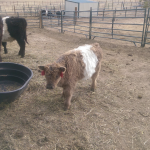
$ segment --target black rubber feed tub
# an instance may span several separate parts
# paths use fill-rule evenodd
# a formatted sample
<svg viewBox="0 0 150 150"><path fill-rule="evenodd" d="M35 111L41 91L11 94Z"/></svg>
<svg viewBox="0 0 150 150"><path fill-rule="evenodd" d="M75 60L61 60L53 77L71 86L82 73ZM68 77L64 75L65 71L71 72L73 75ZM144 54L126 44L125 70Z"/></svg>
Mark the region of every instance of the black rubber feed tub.
<svg viewBox="0 0 150 150"><path fill-rule="evenodd" d="M2 102L6 102L6 103L14 101L15 99L19 97L26 88L29 82L33 75L32 70L22 65L13 63L2 63L4 62L0 63L0 103Z"/></svg>

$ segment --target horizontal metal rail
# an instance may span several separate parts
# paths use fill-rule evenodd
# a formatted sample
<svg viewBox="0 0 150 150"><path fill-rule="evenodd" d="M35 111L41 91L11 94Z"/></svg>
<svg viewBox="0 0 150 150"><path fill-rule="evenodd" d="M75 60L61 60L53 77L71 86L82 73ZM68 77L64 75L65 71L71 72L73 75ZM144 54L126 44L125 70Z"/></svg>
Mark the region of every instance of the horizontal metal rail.
<svg viewBox="0 0 150 150"><path fill-rule="evenodd" d="M126 19L133 18L144 18L142 17L115 17L116 19L123 18L128 18ZM97 19L101 19L104 18L104 17L95 17ZM107 19L108 18L114 18L112 17L105 17ZM93 17L93 18L94 18L94 17Z"/></svg>
<svg viewBox="0 0 150 150"><path fill-rule="evenodd" d="M142 24L137 24L125 23L115 23L113 24L124 25L144 25ZM94 23L96 23L99 24L97 23L102 24L112 24L112 22L91 22Z"/></svg>
<svg viewBox="0 0 150 150"><path fill-rule="evenodd" d="M134 30L130 30L118 29L113 29L113 30L126 31L138 32L142 32L143 31ZM95 27L91 27L94 29L107 29L112 30L112 28L103 28Z"/></svg>
<svg viewBox="0 0 150 150"><path fill-rule="evenodd" d="M98 37L105 38L118 40L131 42L136 43L141 43L141 42L130 40L122 39L116 38L106 37L102 36L98 36L92 35L94 37Z"/></svg>
<svg viewBox="0 0 150 150"><path fill-rule="evenodd" d="M66 31L74 33L81 34L87 36L88 36L88 34L78 33L80 32L75 32L68 30L63 30Z"/></svg>
<svg viewBox="0 0 150 150"><path fill-rule="evenodd" d="M87 30L75 29L76 30L87 32L89 32ZM65 27L63 28L73 29L75 28Z"/></svg>
<svg viewBox="0 0 150 150"><path fill-rule="evenodd" d="M133 36L125 35L117 34L112 34L118 36L131 37L138 38L142 38L140 37ZM104 34L113 35L111 34L113 33L109 33L99 32L93 32L92 30L92 33L99 33Z"/></svg>

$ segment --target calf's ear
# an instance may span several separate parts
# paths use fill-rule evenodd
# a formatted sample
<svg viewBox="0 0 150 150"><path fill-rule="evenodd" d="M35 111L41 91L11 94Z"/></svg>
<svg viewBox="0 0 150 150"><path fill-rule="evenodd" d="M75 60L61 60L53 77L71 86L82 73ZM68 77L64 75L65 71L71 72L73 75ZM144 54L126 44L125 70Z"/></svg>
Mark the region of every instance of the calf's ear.
<svg viewBox="0 0 150 150"><path fill-rule="evenodd" d="M66 67L61 67L58 69L62 72L65 72L66 71Z"/></svg>
<svg viewBox="0 0 150 150"><path fill-rule="evenodd" d="M43 66L39 66L37 67L41 70L45 70L45 67Z"/></svg>

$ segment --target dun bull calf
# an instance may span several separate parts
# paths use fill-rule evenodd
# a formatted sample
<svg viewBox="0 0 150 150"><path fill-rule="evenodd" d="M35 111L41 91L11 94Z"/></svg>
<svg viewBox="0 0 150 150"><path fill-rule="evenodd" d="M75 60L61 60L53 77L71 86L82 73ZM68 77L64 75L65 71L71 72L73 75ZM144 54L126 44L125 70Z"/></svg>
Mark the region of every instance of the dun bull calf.
<svg viewBox="0 0 150 150"><path fill-rule="evenodd" d="M75 49L69 51L65 53L58 58L56 62L43 66L39 66L39 69L42 70L42 74L45 75L47 83L46 88L49 89L54 89L58 84L58 86L63 88L63 95L62 95L65 99L65 109L69 108L71 104L71 100L77 81L78 81L82 79L87 79L92 78L92 81L91 90L94 91L96 86L96 80L98 76L101 67L102 55L102 50L99 45L100 44L96 43L94 44L81 46Z"/></svg>

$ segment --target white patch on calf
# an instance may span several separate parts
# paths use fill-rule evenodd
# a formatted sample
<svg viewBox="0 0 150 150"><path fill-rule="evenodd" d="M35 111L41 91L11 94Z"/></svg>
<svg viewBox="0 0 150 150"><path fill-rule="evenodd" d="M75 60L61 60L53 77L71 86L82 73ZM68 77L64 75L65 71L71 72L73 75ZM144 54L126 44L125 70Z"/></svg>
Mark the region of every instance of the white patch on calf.
<svg viewBox="0 0 150 150"><path fill-rule="evenodd" d="M11 42L15 40L15 39L11 37L8 31L8 28L6 23L6 19L10 17L4 17L2 18L3 24L3 31L2 42Z"/></svg>
<svg viewBox="0 0 150 150"><path fill-rule="evenodd" d="M93 46L89 45L83 45L85 46L80 46L76 49L74 50L79 50L81 53L83 57L83 62L85 63L84 78L82 79L86 79L85 80L92 77L92 76L95 72L95 69L97 65L98 61L96 54L91 50L91 47Z"/></svg>

